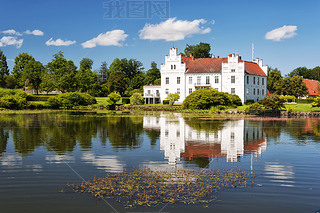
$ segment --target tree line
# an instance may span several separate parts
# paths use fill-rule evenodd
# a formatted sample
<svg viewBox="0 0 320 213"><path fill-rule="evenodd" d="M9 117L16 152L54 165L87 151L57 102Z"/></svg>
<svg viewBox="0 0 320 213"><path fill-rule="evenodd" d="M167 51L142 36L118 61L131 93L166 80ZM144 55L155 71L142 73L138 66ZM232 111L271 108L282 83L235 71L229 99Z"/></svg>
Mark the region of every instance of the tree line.
<svg viewBox="0 0 320 213"><path fill-rule="evenodd" d="M142 92L143 85L156 84L160 84L160 72L155 62L151 62L151 68L145 72L142 63L135 59L120 59L116 58L108 68L107 62L102 62L99 70L92 71L93 60L89 58L83 58L80 62L79 69L72 60L67 60L61 51L53 55L52 60L45 65L38 61L31 55L27 53L21 53L15 58L12 72L10 72L7 63L7 59L0 48L0 87L5 88L13 89L30 87L34 89L36 93L45 92L59 91L63 93L68 92L86 92L93 96L106 96L112 92L116 92L123 96L130 96L135 92Z"/></svg>

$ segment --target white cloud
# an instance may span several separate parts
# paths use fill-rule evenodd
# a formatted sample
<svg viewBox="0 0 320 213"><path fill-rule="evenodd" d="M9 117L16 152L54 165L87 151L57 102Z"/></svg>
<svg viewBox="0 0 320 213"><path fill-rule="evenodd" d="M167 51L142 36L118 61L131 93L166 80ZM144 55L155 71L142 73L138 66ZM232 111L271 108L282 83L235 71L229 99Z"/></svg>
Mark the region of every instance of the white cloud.
<svg viewBox="0 0 320 213"><path fill-rule="evenodd" d="M39 30L34 30L32 31L28 30L27 30L23 33L27 34L31 34L37 36L42 36L45 34L43 32Z"/></svg>
<svg viewBox="0 0 320 213"><path fill-rule="evenodd" d="M280 41L284 39L290 38L296 35L298 33L294 32L297 31L297 26L288 26L284 25L283 27L277 28L273 30L266 33L265 38L266 39L276 41Z"/></svg>
<svg viewBox="0 0 320 213"><path fill-rule="evenodd" d="M210 32L211 30L212 29L208 28L201 27L201 25L206 23L207 21L203 19L197 19L192 21L180 20L176 20L176 18L171 18L159 24L146 24L143 29L140 30L140 39L158 40L175 41L181 40L185 39L186 36L189 36L195 34L205 34Z"/></svg>
<svg viewBox="0 0 320 213"><path fill-rule="evenodd" d="M58 38L57 40L53 40L53 38L50 38L45 44L48 46L68 46L76 43L76 41L73 41L69 40L63 41L62 39Z"/></svg>
<svg viewBox="0 0 320 213"><path fill-rule="evenodd" d="M92 153L84 153L81 158L82 160L95 166L99 169L101 169L105 170L109 172L122 172L124 168L124 164L119 160L117 156L110 155L96 156Z"/></svg>
<svg viewBox="0 0 320 213"><path fill-rule="evenodd" d="M128 35L122 30L115 30L111 31L107 31L106 33L102 33L100 34L96 37L83 43L82 44L83 48L92 48L98 46L120 46L124 45L120 42L123 41L124 41Z"/></svg>
<svg viewBox="0 0 320 213"><path fill-rule="evenodd" d="M23 43L23 39L17 39L17 37L9 36L3 36L0 40L0 47L3 47L11 45L16 45L17 48L20 48L21 47Z"/></svg>
<svg viewBox="0 0 320 213"><path fill-rule="evenodd" d="M11 35L21 36L22 34L18 32L13 29L8 29L10 30L1 31L1 33Z"/></svg>

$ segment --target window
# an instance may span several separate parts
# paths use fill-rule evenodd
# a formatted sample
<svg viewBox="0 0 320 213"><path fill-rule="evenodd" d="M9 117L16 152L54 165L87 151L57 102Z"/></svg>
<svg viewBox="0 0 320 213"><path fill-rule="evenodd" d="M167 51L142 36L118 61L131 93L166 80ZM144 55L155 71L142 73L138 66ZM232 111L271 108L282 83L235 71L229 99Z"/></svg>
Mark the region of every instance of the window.
<svg viewBox="0 0 320 213"><path fill-rule="evenodd" d="M180 84L180 77L177 77L177 84Z"/></svg>
<svg viewBox="0 0 320 213"><path fill-rule="evenodd" d="M189 84L192 84L192 77L189 77Z"/></svg>
<svg viewBox="0 0 320 213"><path fill-rule="evenodd" d="M248 96L249 92L249 88L246 89L246 93Z"/></svg>
<svg viewBox="0 0 320 213"><path fill-rule="evenodd" d="M178 129L176 132L176 137L179 138L180 136L180 131Z"/></svg>
<svg viewBox="0 0 320 213"><path fill-rule="evenodd" d="M171 65L171 69L173 69L173 65Z"/></svg>
<svg viewBox="0 0 320 213"><path fill-rule="evenodd" d="M166 77L166 84L169 84L169 77Z"/></svg>
<svg viewBox="0 0 320 213"><path fill-rule="evenodd" d="M169 94L169 89L166 89L166 94Z"/></svg>
<svg viewBox="0 0 320 213"><path fill-rule="evenodd" d="M231 83L235 83L235 76L231 76Z"/></svg>
<svg viewBox="0 0 320 213"><path fill-rule="evenodd" d="M200 85L201 83L201 76L198 76L197 79L197 84Z"/></svg>
<svg viewBox="0 0 320 213"><path fill-rule="evenodd" d="M165 137L168 137L169 133L169 131L167 130L165 130Z"/></svg>
<svg viewBox="0 0 320 213"><path fill-rule="evenodd" d="M259 95L259 89L257 89L257 95Z"/></svg>
<svg viewBox="0 0 320 213"><path fill-rule="evenodd" d="M192 88L189 88L189 94L193 93L192 92Z"/></svg>
<svg viewBox="0 0 320 213"><path fill-rule="evenodd" d="M180 94L180 88L177 88L177 94Z"/></svg>
<svg viewBox="0 0 320 213"><path fill-rule="evenodd" d="M249 84L249 76L247 76L247 84Z"/></svg>
<svg viewBox="0 0 320 213"><path fill-rule="evenodd" d="M206 84L210 84L210 76L206 76Z"/></svg>
<svg viewBox="0 0 320 213"><path fill-rule="evenodd" d="M253 84L255 84L255 77L253 77Z"/></svg>
<svg viewBox="0 0 320 213"><path fill-rule="evenodd" d="M264 85L264 78L262 78L262 85Z"/></svg>
<svg viewBox="0 0 320 213"><path fill-rule="evenodd" d="M152 91L148 90L148 94L152 93L150 92Z"/></svg>
<svg viewBox="0 0 320 213"><path fill-rule="evenodd" d="M264 89L262 89L262 95L264 95Z"/></svg>
<svg viewBox="0 0 320 213"><path fill-rule="evenodd" d="M253 89L253 95L255 95L255 89Z"/></svg>
<svg viewBox="0 0 320 213"><path fill-rule="evenodd" d="M176 65L174 65L174 69L176 69Z"/></svg>
<svg viewBox="0 0 320 213"><path fill-rule="evenodd" d="M257 85L259 85L259 79L261 78L257 77Z"/></svg>
<svg viewBox="0 0 320 213"><path fill-rule="evenodd" d="M231 88L231 94L235 94L235 88Z"/></svg>
<svg viewBox="0 0 320 213"><path fill-rule="evenodd" d="M219 76L215 76L215 83L219 83Z"/></svg>
<svg viewBox="0 0 320 213"><path fill-rule="evenodd" d="M231 69L231 72L235 72L235 69Z"/></svg>
<svg viewBox="0 0 320 213"><path fill-rule="evenodd" d="M231 132L230 137L231 140L234 140L235 138L235 133L233 132Z"/></svg>

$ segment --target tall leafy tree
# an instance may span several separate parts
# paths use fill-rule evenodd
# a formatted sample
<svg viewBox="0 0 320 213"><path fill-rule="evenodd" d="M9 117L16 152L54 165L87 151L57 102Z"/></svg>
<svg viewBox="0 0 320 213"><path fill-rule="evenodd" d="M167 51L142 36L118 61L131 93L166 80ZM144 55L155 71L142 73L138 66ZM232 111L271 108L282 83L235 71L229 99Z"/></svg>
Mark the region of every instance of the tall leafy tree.
<svg viewBox="0 0 320 213"><path fill-rule="evenodd" d="M62 92L69 92L76 91L78 86L78 83L76 77L77 72L77 68L72 60L67 61L64 57L63 52L59 51L58 53L53 55L53 57L52 61L47 64L48 74L50 75L50 79L54 79L54 88Z"/></svg>
<svg viewBox="0 0 320 213"><path fill-rule="evenodd" d="M313 79L313 77L310 69L309 69L305 67L299 67L295 69L288 74L288 77L299 76L300 76L307 79Z"/></svg>
<svg viewBox="0 0 320 213"><path fill-rule="evenodd" d="M183 54L181 55L188 56L191 54L196 58L207 58L211 57L210 51L211 49L211 47L209 43L200 42L199 44L195 45L189 45L188 43L185 49Z"/></svg>
<svg viewBox="0 0 320 213"><path fill-rule="evenodd" d="M278 68L272 69L271 67L269 68L268 69L267 88L270 93L281 94L282 88L282 82L283 78L281 74L280 70L276 69Z"/></svg>
<svg viewBox="0 0 320 213"><path fill-rule="evenodd" d="M109 70L110 76L113 72L117 71L121 71L125 77L125 78L130 79L132 79L139 71L143 71L143 66L142 62L138 61L135 59L129 59L124 58L120 60L119 58L116 58L112 63L109 68Z"/></svg>
<svg viewBox="0 0 320 213"><path fill-rule="evenodd" d="M109 76L109 70L106 62L104 61L103 61L100 67L99 72L99 76L100 82L104 82L107 81L107 80Z"/></svg>
<svg viewBox="0 0 320 213"><path fill-rule="evenodd" d="M24 86L24 82L22 77L24 68L27 64L35 60L33 56L28 54L29 53L20 53L15 59L15 64L12 71L12 75L14 79L16 85L15 86L16 88L20 88Z"/></svg>
<svg viewBox="0 0 320 213"><path fill-rule="evenodd" d="M9 74L9 69L7 65L7 61L6 61L7 59L3 52L2 52L0 48L0 85L1 87L5 87L5 82L6 84L5 80L7 75L8 76Z"/></svg>
<svg viewBox="0 0 320 213"><path fill-rule="evenodd" d="M37 61L31 61L25 66L23 70L23 74L22 78L24 79L35 89L37 94L38 94L44 73L45 73L45 69L41 62Z"/></svg>
<svg viewBox="0 0 320 213"><path fill-rule="evenodd" d="M107 87L110 92L117 92L121 95L123 95L127 87L127 83L125 77L121 71L114 71L110 76L107 82Z"/></svg>
<svg viewBox="0 0 320 213"><path fill-rule="evenodd" d="M148 85L155 84L155 80L161 78L160 70L157 68L157 64L153 61L151 63L151 68L147 71L145 76L145 80L144 84Z"/></svg>
<svg viewBox="0 0 320 213"><path fill-rule="evenodd" d="M287 77L283 79L282 88L282 94L285 95L291 95L297 97L295 98L307 96L306 95L308 94L308 88L307 88L305 83L302 81L302 77L300 76L294 76L292 77Z"/></svg>
<svg viewBox="0 0 320 213"><path fill-rule="evenodd" d="M92 68L93 62L91 59L87 58L83 58L80 62L80 69L77 73L76 78L78 81L78 88L83 92L89 92L97 83L97 75L91 70Z"/></svg>

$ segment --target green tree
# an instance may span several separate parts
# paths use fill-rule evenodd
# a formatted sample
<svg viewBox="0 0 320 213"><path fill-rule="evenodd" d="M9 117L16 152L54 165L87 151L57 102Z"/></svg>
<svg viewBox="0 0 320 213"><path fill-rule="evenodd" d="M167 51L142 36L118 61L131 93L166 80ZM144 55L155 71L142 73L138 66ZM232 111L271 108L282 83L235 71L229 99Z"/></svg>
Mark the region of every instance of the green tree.
<svg viewBox="0 0 320 213"><path fill-rule="evenodd" d="M54 88L62 92L69 92L76 91L78 86L78 82L76 78L77 70L77 68L72 60L69 60L69 61L65 59L63 54L60 50L58 53L53 55L53 57L52 61L47 64L48 73L50 76L51 74L50 79L54 79Z"/></svg>
<svg viewBox="0 0 320 213"><path fill-rule="evenodd" d="M285 95L291 95L297 97L295 98L307 96L306 95L308 94L308 89L303 81L301 76L293 76L292 78L288 77L283 79L282 88L282 94Z"/></svg>
<svg viewBox="0 0 320 213"><path fill-rule="evenodd" d="M144 99L140 93L133 93L133 94L130 98L130 103L134 105L137 104L142 104L144 103Z"/></svg>
<svg viewBox="0 0 320 213"><path fill-rule="evenodd" d="M78 71L76 75L76 79L78 80L78 89L82 92L89 92L89 91L94 89L97 85L97 79L98 77L96 73L95 73L91 70L92 68L93 62L91 59L87 58L83 58L80 62L80 70Z"/></svg>
<svg viewBox="0 0 320 213"><path fill-rule="evenodd" d="M23 70L23 74L22 79L27 80L32 87L36 90L36 94L38 94L40 86L42 82L42 78L45 72L45 69L43 65L38 61L32 61L27 64L26 65Z"/></svg>
<svg viewBox="0 0 320 213"><path fill-rule="evenodd" d="M117 92L123 95L126 89L127 85L127 83L123 74L121 71L114 71L110 76L107 82L107 87L110 93L111 92Z"/></svg>
<svg viewBox="0 0 320 213"><path fill-rule="evenodd" d="M270 93L281 94L282 90L282 83L283 77L281 76L281 72L277 68L273 69L271 67L269 68L268 69L267 85L267 89L268 89Z"/></svg>
<svg viewBox="0 0 320 213"><path fill-rule="evenodd" d="M312 74L311 70L305 67L299 67L295 69L288 74L288 77L299 76L300 76L307 79L313 79L314 75L313 77Z"/></svg>
<svg viewBox="0 0 320 213"><path fill-rule="evenodd" d="M157 68L157 64L153 61L151 63L151 68L147 71L145 76L145 80L144 84L147 85L153 85L155 84L155 80L161 78L160 70Z"/></svg>
<svg viewBox="0 0 320 213"><path fill-rule="evenodd" d="M35 60L32 55L30 55L26 53L20 53L15 59L15 64L12 71L12 75L15 81L15 86L16 88L20 88L24 86L23 71L25 66L29 63Z"/></svg>
<svg viewBox="0 0 320 213"><path fill-rule="evenodd" d="M207 58L211 57L211 56L210 52L211 48L209 43L200 42L199 44L195 45L189 45L188 43L185 49L183 54L181 55L188 56L191 54L196 58Z"/></svg>
<svg viewBox="0 0 320 213"><path fill-rule="evenodd" d="M161 78L159 78L154 81L154 85L161 85Z"/></svg>
<svg viewBox="0 0 320 213"><path fill-rule="evenodd" d="M109 70L106 62L104 61L103 61L100 67L99 72L99 78L101 83L105 83L108 79L109 75Z"/></svg>
<svg viewBox="0 0 320 213"><path fill-rule="evenodd" d="M316 66L318 67L313 68L311 71L313 77L309 79L317 80L320 81L320 66Z"/></svg>
<svg viewBox="0 0 320 213"><path fill-rule="evenodd" d="M132 89L138 89L142 88L144 84L145 76L143 72L141 71L140 71L130 80L129 87Z"/></svg>
<svg viewBox="0 0 320 213"><path fill-rule="evenodd" d="M180 96L179 94L175 93L174 94L170 93L171 94L167 94L169 95L164 99L168 100L170 105L172 106L174 103L175 102L179 100Z"/></svg>
<svg viewBox="0 0 320 213"><path fill-rule="evenodd" d="M6 84L5 80L7 75L8 76L9 74L9 69L7 65L6 57L1 50L0 48L0 85L1 87L5 87L5 82Z"/></svg>
<svg viewBox="0 0 320 213"><path fill-rule="evenodd" d="M116 58L112 63L109 68L109 71L110 75L116 71L121 71L125 77L125 78L132 79L139 71L143 71L143 64L135 59L129 59L124 58L120 60L119 58Z"/></svg>

